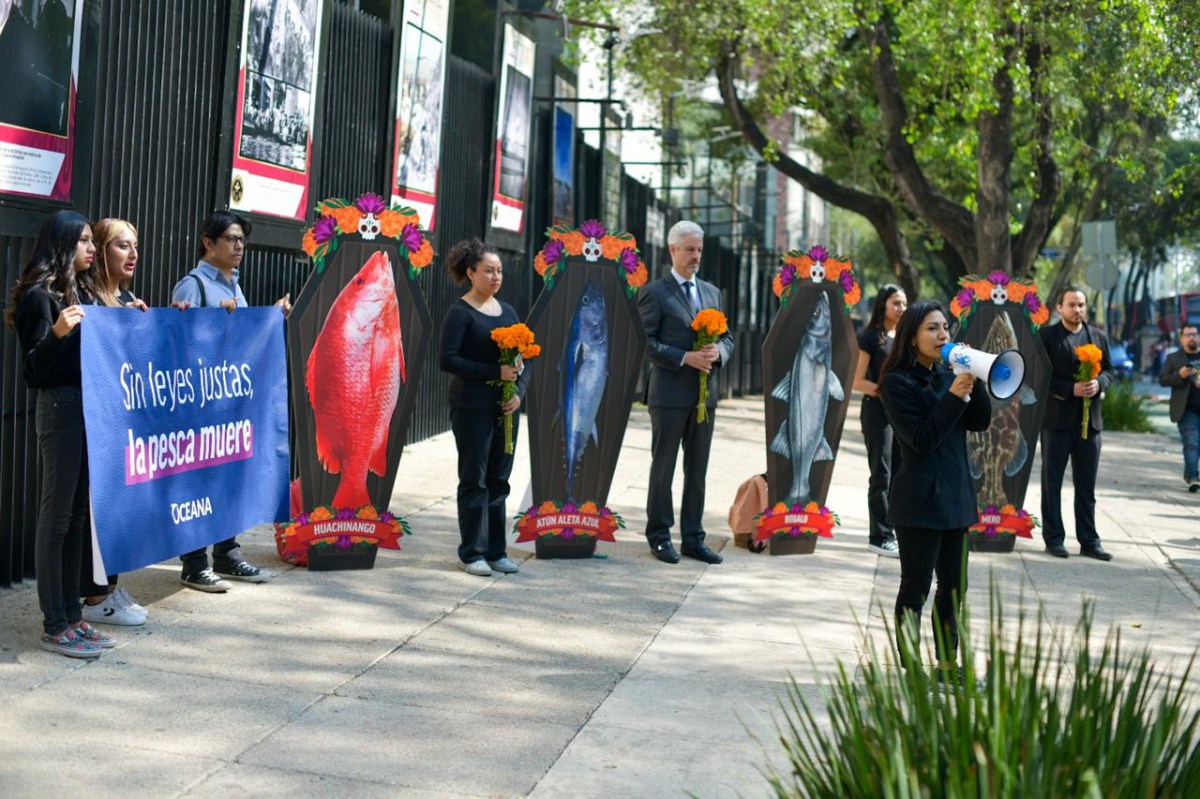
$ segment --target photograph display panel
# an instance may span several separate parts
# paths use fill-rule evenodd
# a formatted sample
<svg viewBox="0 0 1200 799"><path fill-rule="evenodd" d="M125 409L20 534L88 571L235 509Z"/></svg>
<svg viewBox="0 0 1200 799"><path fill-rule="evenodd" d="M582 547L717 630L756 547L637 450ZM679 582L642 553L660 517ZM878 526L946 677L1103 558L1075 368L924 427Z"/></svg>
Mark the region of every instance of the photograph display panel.
<svg viewBox="0 0 1200 799"><path fill-rule="evenodd" d="M0 192L68 201L70 194L83 0L0 0L0 108Z"/></svg>
<svg viewBox="0 0 1200 799"><path fill-rule="evenodd" d="M500 77L494 185L491 219L492 227L519 233L523 231L533 93L532 92L535 49L535 42L509 25L505 25L503 55Z"/></svg>

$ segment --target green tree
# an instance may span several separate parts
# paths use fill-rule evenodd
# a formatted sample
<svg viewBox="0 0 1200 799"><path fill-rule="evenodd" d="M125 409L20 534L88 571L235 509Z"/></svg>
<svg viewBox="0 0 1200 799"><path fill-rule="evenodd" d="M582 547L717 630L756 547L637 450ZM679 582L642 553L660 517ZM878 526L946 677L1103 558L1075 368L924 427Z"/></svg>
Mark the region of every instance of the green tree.
<svg viewBox="0 0 1200 799"><path fill-rule="evenodd" d="M636 0L575 0L576 11L634 19L641 32L624 50L627 66L647 91L665 96L689 82L716 77L725 106L747 142L784 173L832 204L865 217L879 237L896 278L915 296L919 283L912 242L919 242L937 255L950 277L999 270L1030 274L1042 246L1062 219L1094 219L1115 171L1138 167L1134 160L1153 151L1145 136L1179 114L1179 96L1200 77L1200 16L1196 0L710 0L657 0L648 7ZM798 108L808 146L822 158L822 168L813 170L787 157L767 133L767 121Z"/></svg>

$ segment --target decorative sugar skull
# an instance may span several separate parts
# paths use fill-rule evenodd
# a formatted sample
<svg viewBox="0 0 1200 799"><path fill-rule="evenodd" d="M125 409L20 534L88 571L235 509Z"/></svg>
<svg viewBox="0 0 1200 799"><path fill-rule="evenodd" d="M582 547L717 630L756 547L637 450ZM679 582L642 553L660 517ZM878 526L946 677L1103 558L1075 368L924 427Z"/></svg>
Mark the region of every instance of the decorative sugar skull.
<svg viewBox="0 0 1200 799"><path fill-rule="evenodd" d="M582 254L587 261L592 262L598 261L602 256L602 247L595 237L591 237L582 245Z"/></svg>
<svg viewBox="0 0 1200 799"><path fill-rule="evenodd" d="M993 303L1000 305L1008 301L1008 294L1006 286L1002 285L994 285L992 289L991 296Z"/></svg>
<svg viewBox="0 0 1200 799"><path fill-rule="evenodd" d="M821 283L825 278L826 273L823 263L824 262L818 261L812 264L810 272L810 278L815 283Z"/></svg>
<svg viewBox="0 0 1200 799"><path fill-rule="evenodd" d="M381 230L380 223L376 216L372 213L366 213L359 222L358 231L363 239L370 241L377 237Z"/></svg>

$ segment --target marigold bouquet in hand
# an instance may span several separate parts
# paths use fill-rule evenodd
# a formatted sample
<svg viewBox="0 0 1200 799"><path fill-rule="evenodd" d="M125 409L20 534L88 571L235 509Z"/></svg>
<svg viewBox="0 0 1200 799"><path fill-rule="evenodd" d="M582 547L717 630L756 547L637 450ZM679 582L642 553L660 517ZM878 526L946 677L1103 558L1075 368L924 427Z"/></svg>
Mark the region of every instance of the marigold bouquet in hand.
<svg viewBox="0 0 1200 799"><path fill-rule="evenodd" d="M534 342L534 335L531 329L523 323L494 329L490 335L500 349L500 365L507 365L519 369L522 361L537 357L541 352L541 347ZM495 380L488 383L500 387L502 406L515 397L517 392L516 381ZM513 432L513 415L507 413L504 417L505 435L505 454L514 453Z"/></svg>
<svg viewBox="0 0 1200 799"><path fill-rule="evenodd" d="M1075 348L1075 354L1080 362L1076 370L1075 379L1080 382L1088 382L1095 379L1099 374L1101 370L1102 350L1093 344L1086 344ZM1091 397L1085 397L1083 404L1082 429L1082 438L1087 440L1089 429L1091 401Z"/></svg>
<svg viewBox="0 0 1200 799"><path fill-rule="evenodd" d="M704 346L717 342L727 331L728 327L726 317L721 311L714 309L704 309L697 313L692 322L692 328L697 334L693 350L700 351ZM708 416L707 406L708 392L708 374L701 371L697 415L697 423L706 423Z"/></svg>

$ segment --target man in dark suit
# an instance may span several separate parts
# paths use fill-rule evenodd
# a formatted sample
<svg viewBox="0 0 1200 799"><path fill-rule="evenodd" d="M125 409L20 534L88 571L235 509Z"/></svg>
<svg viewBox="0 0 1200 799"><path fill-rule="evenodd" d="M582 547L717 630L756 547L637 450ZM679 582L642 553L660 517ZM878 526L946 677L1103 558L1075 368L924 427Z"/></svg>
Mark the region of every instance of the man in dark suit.
<svg viewBox="0 0 1200 799"><path fill-rule="evenodd" d="M703 229L694 222L682 221L672 227L667 235L673 270L665 277L647 284L639 291L638 304L648 341L647 351L651 366L647 399L652 423L652 462L648 495L646 536L654 556L665 563L677 563L680 557L671 542L671 529L674 524L672 486L678 453L682 444L685 471L680 523L682 554L715 565L723 560L704 543L705 535L702 525L706 476L719 386L718 371L733 356L733 338L727 331L717 343L693 350L696 334L691 325L696 313L705 308L721 309L721 295L714 285L696 277L703 249ZM700 373L708 374L708 421L697 423Z"/></svg>
<svg viewBox="0 0 1200 799"><path fill-rule="evenodd" d="M1087 302L1082 290L1070 286L1061 293L1057 306L1060 321L1039 331L1051 364L1050 395L1047 399L1041 434L1042 460L1042 527L1047 553L1066 559L1065 532L1061 508L1061 492L1068 459L1071 464L1075 494L1074 507L1077 539L1081 547L1081 555L1105 561L1113 558L1102 546L1094 523L1095 487L1098 470L1103 425L1101 396L1114 379L1107 338L1104 333L1086 322ZM1076 379L1079 362L1075 348L1091 343L1101 350L1101 371L1093 380L1081 381ZM1091 404L1087 438L1082 435L1084 402Z"/></svg>
<svg viewBox="0 0 1200 799"><path fill-rule="evenodd" d="M1171 387L1170 418L1178 427L1183 445L1184 467L1183 477L1190 493L1200 491L1200 383L1197 368L1200 364L1200 332L1196 324L1184 322L1179 334L1181 348L1165 358L1159 379L1161 385Z"/></svg>

